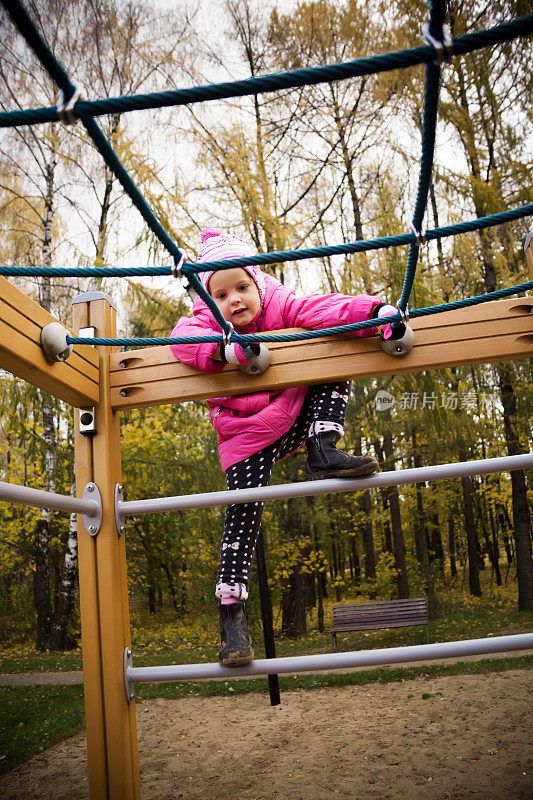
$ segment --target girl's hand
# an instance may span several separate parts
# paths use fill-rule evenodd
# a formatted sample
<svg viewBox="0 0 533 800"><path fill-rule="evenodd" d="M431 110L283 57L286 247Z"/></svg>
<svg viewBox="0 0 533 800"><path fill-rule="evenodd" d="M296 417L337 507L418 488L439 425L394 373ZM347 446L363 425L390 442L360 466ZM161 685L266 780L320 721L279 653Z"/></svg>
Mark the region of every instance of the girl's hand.
<svg viewBox="0 0 533 800"><path fill-rule="evenodd" d="M239 369L247 374L260 374L266 370L270 363L270 353L267 347L261 343L253 343L242 348L238 343L225 345L221 344L217 350L220 355L220 360L226 363L236 365Z"/></svg>
<svg viewBox="0 0 533 800"><path fill-rule="evenodd" d="M390 324L388 324L381 326L381 332L382 338L386 340L391 339L395 340L401 338L405 332L405 325L401 322ZM398 314L398 308L389 304L384 304L378 309L377 317L380 318L396 315Z"/></svg>

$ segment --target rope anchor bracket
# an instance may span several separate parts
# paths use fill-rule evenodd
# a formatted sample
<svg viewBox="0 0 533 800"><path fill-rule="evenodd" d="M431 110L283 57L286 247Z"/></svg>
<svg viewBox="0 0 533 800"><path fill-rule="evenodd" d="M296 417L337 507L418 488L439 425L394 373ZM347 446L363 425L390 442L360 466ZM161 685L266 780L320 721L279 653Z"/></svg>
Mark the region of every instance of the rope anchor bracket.
<svg viewBox="0 0 533 800"><path fill-rule="evenodd" d="M102 521L102 504L101 495L96 484L92 482L86 484L83 493L83 500L88 500L94 502L96 507L95 511L90 514L82 514L83 523L89 535L94 537L99 533Z"/></svg>
<svg viewBox="0 0 533 800"><path fill-rule="evenodd" d="M70 331L58 322L50 322L42 328L40 340L44 354L48 361L52 363L65 361L70 355L73 349L73 345L67 343L67 336L70 336Z"/></svg>
<svg viewBox="0 0 533 800"><path fill-rule="evenodd" d="M409 310L407 306L404 310L398 302L397 309L401 317L401 334L395 338L391 338L385 341L381 335L380 342L381 346L384 352L392 356L399 357L407 355L413 348L415 339L413 329L408 325L409 317Z"/></svg>

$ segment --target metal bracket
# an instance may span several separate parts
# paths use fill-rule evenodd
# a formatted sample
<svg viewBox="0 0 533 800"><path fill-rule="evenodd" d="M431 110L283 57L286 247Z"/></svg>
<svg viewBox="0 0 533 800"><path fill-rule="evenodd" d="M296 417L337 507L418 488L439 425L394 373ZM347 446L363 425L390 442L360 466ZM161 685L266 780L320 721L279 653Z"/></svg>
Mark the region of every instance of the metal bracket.
<svg viewBox="0 0 533 800"><path fill-rule="evenodd" d="M95 338L96 334L96 330L94 326L89 326L87 327L81 327L78 333L78 337L83 338ZM95 345L89 345L94 346Z"/></svg>
<svg viewBox="0 0 533 800"><path fill-rule="evenodd" d="M81 94L81 88L75 85L73 94L68 101L65 101L65 93L61 91L60 103L57 106L57 112L58 120L67 125L75 125L78 120L74 113L74 107L76 103L80 98Z"/></svg>
<svg viewBox="0 0 533 800"><path fill-rule="evenodd" d="M454 53L453 48L453 43L450 26L444 23L442 26L442 40L439 40L432 36L429 23L422 26L422 38L425 43L433 47L435 51L436 58L433 63L440 67L445 61L449 61L452 57Z"/></svg>
<svg viewBox="0 0 533 800"><path fill-rule="evenodd" d="M127 646L124 651L123 662L124 687L127 701L129 705L134 699L134 685L129 676L129 669L133 667L132 656L132 650Z"/></svg>
<svg viewBox="0 0 533 800"><path fill-rule="evenodd" d="M175 256L174 260L174 264L172 268L171 267L172 274L175 278L179 278L183 277L181 269L185 261L185 257L182 253L179 261Z"/></svg>
<svg viewBox="0 0 533 800"><path fill-rule="evenodd" d="M90 516L86 514L82 515L84 525L89 535L96 536L99 532L102 521L102 505L101 496L98 488L94 482L88 482L85 487L82 496L84 500L89 500L95 502L97 505L97 509L94 516Z"/></svg>
<svg viewBox="0 0 533 800"><path fill-rule="evenodd" d="M60 323L56 321L47 324L42 328L40 341L44 354L48 361L53 362L63 362L69 357L73 349L73 345L67 343L67 337L71 332Z"/></svg>
<svg viewBox="0 0 533 800"><path fill-rule="evenodd" d="M125 529L124 520L124 516L121 511L121 507L123 499L123 487L120 483L115 485L114 499L115 515L115 519L118 536L120 536L124 533Z"/></svg>
<svg viewBox="0 0 533 800"><path fill-rule="evenodd" d="M231 322L228 322L228 328L227 330L223 332L223 342L224 346L230 345L231 343L231 339L232 335L234 332L234 327Z"/></svg>

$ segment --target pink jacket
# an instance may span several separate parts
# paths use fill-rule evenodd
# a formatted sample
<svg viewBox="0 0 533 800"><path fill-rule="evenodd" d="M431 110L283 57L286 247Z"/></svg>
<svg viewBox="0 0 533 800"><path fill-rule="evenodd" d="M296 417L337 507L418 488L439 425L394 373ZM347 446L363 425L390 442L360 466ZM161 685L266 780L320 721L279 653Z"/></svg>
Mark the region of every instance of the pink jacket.
<svg viewBox="0 0 533 800"><path fill-rule="evenodd" d="M277 391L261 392L235 397L218 397L207 401L211 410L210 419L217 433L220 458L223 470L268 446L291 428L303 404L308 388L304 386ZM359 322L371 318L373 309L383 301L377 296L361 295L353 297L340 294L298 296L266 273L266 292L262 309L254 320L245 327L236 330L240 333L251 333L297 327L317 329ZM212 359L218 343L170 345L170 349L176 358L207 373L219 373L226 364ZM196 298L193 307L193 317L181 317L172 331L172 336L196 336L222 330L207 306L200 298ZM376 327L355 332L360 336L369 336L378 332Z"/></svg>

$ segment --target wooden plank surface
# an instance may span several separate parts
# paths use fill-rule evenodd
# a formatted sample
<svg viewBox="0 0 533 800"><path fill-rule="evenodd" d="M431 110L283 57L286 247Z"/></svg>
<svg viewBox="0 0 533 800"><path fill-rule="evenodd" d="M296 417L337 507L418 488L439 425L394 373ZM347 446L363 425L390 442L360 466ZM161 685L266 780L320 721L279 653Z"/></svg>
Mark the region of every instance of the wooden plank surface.
<svg viewBox="0 0 533 800"><path fill-rule="evenodd" d="M76 346L68 360L51 364L44 356L40 343L41 330L47 324L57 320L5 279L0 277L0 367L65 401L79 407L95 405L98 401L99 391L98 355L91 346Z"/></svg>
<svg viewBox="0 0 533 800"><path fill-rule="evenodd" d="M261 376L246 376L235 367L227 367L218 375L209 375L177 361L167 347L154 347L112 355L110 359L111 404L115 408L133 408L269 390L279 390L292 386L334 381L349 378L360 378L416 372L445 367L527 357L533 355L533 297L508 299L411 320L415 334L415 346L407 356L397 359L382 352L377 336L366 338L339 336L292 343L269 343L271 366Z"/></svg>

